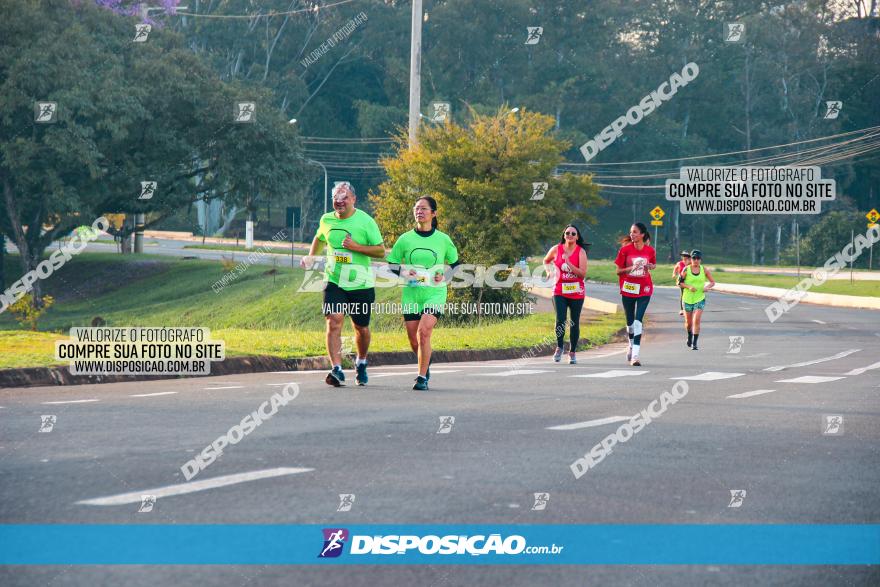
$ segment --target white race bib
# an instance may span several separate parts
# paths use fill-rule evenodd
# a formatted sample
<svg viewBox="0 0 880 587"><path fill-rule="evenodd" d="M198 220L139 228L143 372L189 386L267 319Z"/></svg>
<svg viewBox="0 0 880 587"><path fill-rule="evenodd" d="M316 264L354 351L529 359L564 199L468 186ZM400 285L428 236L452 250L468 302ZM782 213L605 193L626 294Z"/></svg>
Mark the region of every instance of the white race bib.
<svg viewBox="0 0 880 587"><path fill-rule="evenodd" d="M623 292L634 295L638 295L641 288L641 284L624 281L623 283L622 290Z"/></svg>
<svg viewBox="0 0 880 587"><path fill-rule="evenodd" d="M352 253L347 251L338 251L334 253L334 259L335 263L345 263L349 264L352 263Z"/></svg>
<svg viewBox="0 0 880 587"><path fill-rule="evenodd" d="M580 284L576 282L565 282L561 284L561 290L562 294L575 294L580 293Z"/></svg>
<svg viewBox="0 0 880 587"><path fill-rule="evenodd" d="M410 270L416 274L414 275L408 275L407 282L409 286L429 286L432 282L432 276L430 270L424 269L413 268Z"/></svg>

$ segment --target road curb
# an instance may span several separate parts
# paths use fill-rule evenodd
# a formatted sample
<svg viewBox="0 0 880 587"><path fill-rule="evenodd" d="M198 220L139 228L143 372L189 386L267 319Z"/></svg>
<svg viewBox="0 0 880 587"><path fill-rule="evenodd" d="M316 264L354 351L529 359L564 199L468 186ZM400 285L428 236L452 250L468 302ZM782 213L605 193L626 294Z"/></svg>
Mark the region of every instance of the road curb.
<svg viewBox="0 0 880 587"><path fill-rule="evenodd" d="M72 375L67 366L7 369L0 370L0 389L5 388L94 384L177 379L224 375L284 371L322 370L331 368L327 356L286 359L270 356L230 357L220 362L212 362L210 375L179 376L161 375ZM503 349L433 351L432 358L435 363L521 359L540 344L529 347L515 347ZM415 364L415 357L411 351L392 351L388 352L370 352L369 361L371 367L390 365ZM625 328L621 328L609 338L609 343L625 340Z"/></svg>
<svg viewBox="0 0 880 587"><path fill-rule="evenodd" d="M798 302L817 305L846 308L880 310L880 298L823 293L805 292ZM713 290L722 293L727 293L750 296L767 299L780 299L793 290L778 288L717 282Z"/></svg>

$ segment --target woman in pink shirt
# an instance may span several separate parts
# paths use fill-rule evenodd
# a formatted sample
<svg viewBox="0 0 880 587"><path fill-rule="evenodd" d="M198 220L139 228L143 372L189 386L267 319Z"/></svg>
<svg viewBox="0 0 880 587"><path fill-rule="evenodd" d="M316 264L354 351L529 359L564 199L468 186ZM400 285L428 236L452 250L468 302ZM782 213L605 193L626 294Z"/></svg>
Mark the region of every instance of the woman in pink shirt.
<svg viewBox="0 0 880 587"><path fill-rule="evenodd" d="M553 357L555 362L560 362L563 351L565 328L570 312L570 364L577 364L576 353L579 336L579 320L585 297L585 287L584 280L587 268L587 252L589 244L584 242L577 227L570 223L565 229L560 243L550 249L544 259L544 266L549 268L551 264L555 267L555 282L553 299L556 312L555 330L557 341L557 348Z"/></svg>
<svg viewBox="0 0 880 587"><path fill-rule="evenodd" d="M626 319L629 342L627 361L634 366L641 366L639 354L643 326L642 321L653 292L653 286L650 271L656 268L656 254L654 248L649 245L650 235L645 225L639 222L632 225L628 236L622 237L620 241L622 246L615 261Z"/></svg>

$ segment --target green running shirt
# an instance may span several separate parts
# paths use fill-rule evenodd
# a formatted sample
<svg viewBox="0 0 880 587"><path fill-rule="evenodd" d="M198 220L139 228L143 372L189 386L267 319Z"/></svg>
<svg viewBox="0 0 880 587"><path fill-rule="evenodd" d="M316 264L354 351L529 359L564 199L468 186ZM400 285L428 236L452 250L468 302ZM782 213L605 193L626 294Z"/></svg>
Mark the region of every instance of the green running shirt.
<svg viewBox="0 0 880 587"><path fill-rule="evenodd" d="M375 283L375 277L370 264L372 259L364 254L344 249L342 243L348 235L359 244L369 246L381 245L384 240L374 219L362 210L356 208L354 213L346 219L338 219L333 211L321 216L317 234L318 238L327 244L325 275L327 280L348 291L372 288Z"/></svg>
<svg viewBox="0 0 880 587"><path fill-rule="evenodd" d="M401 275L406 281L403 288L402 299L403 313L421 313L426 306L443 306L447 299L447 286L446 282L434 283L434 274L444 274L445 265L458 262L458 251L448 235L434 228L428 237L411 230L401 235L394 245L387 259L391 263L401 265Z"/></svg>
<svg viewBox="0 0 880 587"><path fill-rule="evenodd" d="M701 264L698 275L693 275L690 264L684 268L682 273L686 285L695 287L697 291L693 292L687 289L683 289L683 302L687 304L695 304L706 298L705 297L704 289L707 282L705 270Z"/></svg>

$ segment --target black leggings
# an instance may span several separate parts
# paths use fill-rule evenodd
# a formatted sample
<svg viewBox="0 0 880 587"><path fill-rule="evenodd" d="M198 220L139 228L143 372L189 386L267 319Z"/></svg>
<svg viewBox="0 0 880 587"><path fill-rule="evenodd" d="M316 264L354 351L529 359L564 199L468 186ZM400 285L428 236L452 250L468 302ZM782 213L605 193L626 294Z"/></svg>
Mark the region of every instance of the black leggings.
<svg viewBox="0 0 880 587"><path fill-rule="evenodd" d="M563 348L565 329L568 311L570 309L571 320L570 331L570 352L576 352L577 346L579 339L579 321L582 308L584 303L584 299L573 299L558 295L553 296L556 313L556 335L558 348Z"/></svg>
<svg viewBox="0 0 880 587"><path fill-rule="evenodd" d="M625 313L629 338L637 345L641 343L641 331L637 334L633 334L633 325L634 321L642 322L651 298L648 296L642 296L637 298L622 296L622 303Z"/></svg>

